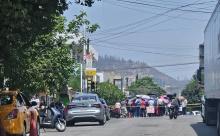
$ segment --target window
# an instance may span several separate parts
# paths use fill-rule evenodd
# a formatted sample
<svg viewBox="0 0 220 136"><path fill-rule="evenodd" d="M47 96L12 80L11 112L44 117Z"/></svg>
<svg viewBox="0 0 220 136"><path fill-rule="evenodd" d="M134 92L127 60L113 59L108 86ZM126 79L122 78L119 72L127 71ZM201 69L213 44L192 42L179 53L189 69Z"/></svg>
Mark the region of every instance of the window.
<svg viewBox="0 0 220 136"><path fill-rule="evenodd" d="M25 97L22 93L21 95L24 101L26 106L31 106L30 102L28 101L27 97Z"/></svg>
<svg viewBox="0 0 220 136"><path fill-rule="evenodd" d="M81 96L73 98L73 101L97 101L96 98L96 96Z"/></svg>
<svg viewBox="0 0 220 136"><path fill-rule="evenodd" d="M13 100L13 96L11 95L6 95L8 94L4 95L5 94L2 95L1 93L0 98L0 106L5 105L7 105L12 104Z"/></svg>
<svg viewBox="0 0 220 136"><path fill-rule="evenodd" d="M24 106L25 104L20 94L18 94L16 99L17 101L17 106Z"/></svg>

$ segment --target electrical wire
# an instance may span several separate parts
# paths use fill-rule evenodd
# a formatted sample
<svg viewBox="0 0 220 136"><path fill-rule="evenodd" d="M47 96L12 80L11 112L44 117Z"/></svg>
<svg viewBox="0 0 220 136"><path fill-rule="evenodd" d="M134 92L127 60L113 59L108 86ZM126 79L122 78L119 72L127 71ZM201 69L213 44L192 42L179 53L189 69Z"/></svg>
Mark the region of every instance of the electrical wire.
<svg viewBox="0 0 220 136"><path fill-rule="evenodd" d="M159 65L147 66L133 67L122 68L118 68L104 69L100 70L103 71L115 71L118 70L116 71L121 70L125 70L140 69L155 68L170 67L179 66L192 65L199 64L199 62L188 62L186 63L181 63L169 64Z"/></svg>
<svg viewBox="0 0 220 136"><path fill-rule="evenodd" d="M178 48L168 47L160 47L156 46L158 47L152 46L146 46L146 43L141 43L141 46L139 42L139 46L138 43L121 43L107 42L103 42L103 44L114 45L126 46L135 47L139 47L149 49L165 49L180 50L186 50L184 49L190 50L194 49L198 50L200 48L188 48L182 47ZM94 44L96 44L95 42Z"/></svg>
<svg viewBox="0 0 220 136"><path fill-rule="evenodd" d="M173 12L171 11L176 11L178 9L191 6L197 4L195 3L199 1L195 1L195 2L188 4L184 4L186 5L179 6L175 8L173 8L164 12L156 14L155 16L148 17L134 22L124 25L122 25L115 27L104 30L103 31L103 32L108 31L108 32L111 31L122 29L133 26L134 24L135 26L140 24L141 23L147 23L144 21L149 21L147 20L158 18L156 17L160 16L158 17L166 15L168 13Z"/></svg>
<svg viewBox="0 0 220 136"><path fill-rule="evenodd" d="M118 1L128 3L134 4L147 6L159 8L168 9L173 9L169 7L165 7L163 6L157 5L146 3L134 1L122 0L115 0ZM190 12L205 13L209 13L207 14L213 13L209 11L195 10L181 9L177 9L175 10L182 11ZM196 3L199 4L203 4L208 2L204 2L202 3Z"/></svg>
<svg viewBox="0 0 220 136"><path fill-rule="evenodd" d="M179 57L177 56L182 57L194 57L198 58L200 56L187 55L181 54L167 53L154 52L148 51L139 50L133 49L121 48L109 46L107 46L95 44L95 46L98 46L108 48L114 49L127 51L132 52L136 52L148 54L161 55L170 56L174 57L172 56Z"/></svg>
<svg viewBox="0 0 220 136"><path fill-rule="evenodd" d="M111 4L112 5L113 5L124 8L128 9L141 13L147 13L145 12L153 14L159 14L151 11L149 11L143 10L139 8L140 9L128 7L119 3L119 4L113 2L107 1L104 2ZM178 17L178 18L186 20L195 21L207 21L207 20L199 18L192 18L182 17ZM165 16L173 18L177 18L175 16L165 15L163 16Z"/></svg>
<svg viewBox="0 0 220 136"><path fill-rule="evenodd" d="M135 1L140 2L138 1L143 2L145 2L157 4L162 5L174 6L178 6L182 5L180 3L176 4L178 3L166 2L168 1L164 2L160 2L156 1L158 2L152 1L138 0ZM203 4L207 5L208 4L215 3L216 5L216 1L207 1L204 3L198 5L203 5ZM195 9L202 9L209 10L211 9L207 9L211 6L205 8L201 7L202 8L192 7Z"/></svg>
<svg viewBox="0 0 220 136"><path fill-rule="evenodd" d="M152 1L156 1L159 2L157 1L164 2L174 4L179 4L177 5L182 4L189 4L186 2L180 1L176 2L178 1L165 0L154 0ZM149 0L144 1L147 2L149 2ZM143 1L145 0L140 0ZM217 1L212 1L215 2Z"/></svg>
<svg viewBox="0 0 220 136"><path fill-rule="evenodd" d="M108 36L104 37L91 40L92 41L99 42L103 42L113 39L119 38L125 36L132 35L130 34L135 34L137 31L142 30L148 28L152 28L156 26L169 21L173 19L176 19L174 18L170 18L163 20L157 23L153 24L149 26L142 27L130 33L124 33L126 32L131 29L127 29L123 31L119 32L115 35L111 36ZM175 17L177 17L183 15L181 14L180 14ZM101 39L105 38L104 39L104 40Z"/></svg>
<svg viewBox="0 0 220 136"><path fill-rule="evenodd" d="M140 9L136 9L124 6L125 5L120 5L113 3L105 1L108 3L112 5L117 6L128 9L138 12L142 12L140 13L147 12L153 14L159 14L154 12L149 11L145 11ZM208 21L204 19L192 18L190 18L178 16L175 16L163 15L171 18L176 18L174 19L178 18L183 20L196 21L200 21L198 22L204 21ZM112 34L105 32L102 31L94 34L89 35L91 36L94 37L92 36L103 35L115 35L118 33L112 33ZM174 29L167 29L165 30L160 30L152 31L148 31L146 32L150 32L165 31L169 31ZM131 33L137 33L135 32L128 32ZM185 28L184 29L185 31Z"/></svg>
<svg viewBox="0 0 220 136"><path fill-rule="evenodd" d="M131 26L130 26L131 28L128 28L123 31L119 32L115 35L111 37L112 36L103 37L96 39L92 39L92 41L100 42L100 41L104 42L102 41L107 41L113 39L118 38L122 36L123 36L123 35L120 34L123 34L125 32L131 30L129 29L134 29L138 27L139 26L144 23L145 25L147 20L150 21L154 20L152 19L158 18L171 12L184 7L187 7L196 3L197 1L196 2L185 5L175 8L171 9L166 11L150 17L148 18L142 19L144 20L137 21L137 22L136 26L135 24L131 24ZM150 28L158 25L168 21L172 19L170 18L171 19L167 19L159 22L150 26L147 26ZM129 25L124 26L127 27L129 27ZM181 15L177 15L176 17L180 16ZM125 36L130 35L128 34L126 35L124 35ZM100 40L100 39L104 39L105 40ZM174 17L173 19L175 19ZM142 27L141 29L143 29Z"/></svg>

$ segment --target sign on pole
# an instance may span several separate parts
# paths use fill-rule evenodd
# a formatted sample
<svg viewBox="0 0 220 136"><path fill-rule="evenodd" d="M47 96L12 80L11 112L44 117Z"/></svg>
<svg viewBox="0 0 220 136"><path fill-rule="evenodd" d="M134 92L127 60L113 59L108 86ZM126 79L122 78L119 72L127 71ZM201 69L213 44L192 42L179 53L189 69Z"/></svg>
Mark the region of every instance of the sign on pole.
<svg viewBox="0 0 220 136"><path fill-rule="evenodd" d="M85 71L85 75L88 76L95 76L96 74L96 68L86 68Z"/></svg>

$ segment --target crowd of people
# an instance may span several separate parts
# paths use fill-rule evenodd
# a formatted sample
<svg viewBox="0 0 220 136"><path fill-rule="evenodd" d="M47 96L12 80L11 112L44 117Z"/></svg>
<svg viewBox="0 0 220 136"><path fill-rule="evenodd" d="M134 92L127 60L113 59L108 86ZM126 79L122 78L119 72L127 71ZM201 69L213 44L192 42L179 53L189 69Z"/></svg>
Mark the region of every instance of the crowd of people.
<svg viewBox="0 0 220 136"><path fill-rule="evenodd" d="M128 115L126 116L131 118L134 117L140 117L155 116L159 116L168 115L168 109L171 104L175 105L178 108L179 114L185 115L186 113L187 99L186 99L183 97L176 97L176 94L172 95L164 95L159 97L153 96L141 95L137 95L136 97L128 99L119 103L118 101L115 105L115 108L120 108L122 113Z"/></svg>

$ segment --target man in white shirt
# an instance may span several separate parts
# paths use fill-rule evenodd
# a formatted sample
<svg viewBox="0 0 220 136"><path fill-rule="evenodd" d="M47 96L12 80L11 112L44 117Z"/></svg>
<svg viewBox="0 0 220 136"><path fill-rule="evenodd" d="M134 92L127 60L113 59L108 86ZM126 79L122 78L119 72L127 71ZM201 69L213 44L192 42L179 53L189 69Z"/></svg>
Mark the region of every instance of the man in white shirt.
<svg viewBox="0 0 220 136"><path fill-rule="evenodd" d="M181 106L182 104L182 109L183 115L186 115L186 110L187 104L188 102L186 98L182 101Z"/></svg>

